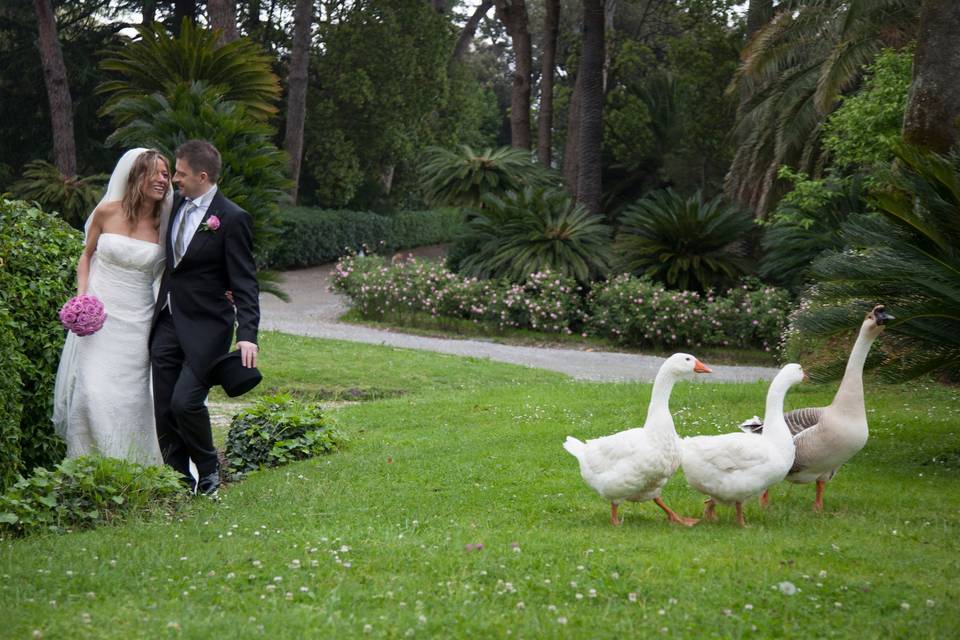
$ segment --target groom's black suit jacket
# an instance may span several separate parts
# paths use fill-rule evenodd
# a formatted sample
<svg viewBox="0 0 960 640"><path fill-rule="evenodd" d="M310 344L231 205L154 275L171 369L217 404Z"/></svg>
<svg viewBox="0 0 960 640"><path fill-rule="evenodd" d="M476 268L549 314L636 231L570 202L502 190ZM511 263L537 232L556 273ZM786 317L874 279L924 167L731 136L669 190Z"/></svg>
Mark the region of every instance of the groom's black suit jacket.
<svg viewBox="0 0 960 640"><path fill-rule="evenodd" d="M260 316L256 268L252 252L252 220L246 212L224 196L218 189L179 264L174 267L173 248L173 225L183 200L178 194L174 201L165 241L166 263L154 313L151 335L169 294L171 311L178 339L184 352L186 362L199 379L206 381L207 370L215 360L228 352L232 343L234 324L237 325L236 340L256 343ZM212 215L219 217L220 225L216 232L205 227ZM232 291L234 305L225 297L226 291Z"/></svg>

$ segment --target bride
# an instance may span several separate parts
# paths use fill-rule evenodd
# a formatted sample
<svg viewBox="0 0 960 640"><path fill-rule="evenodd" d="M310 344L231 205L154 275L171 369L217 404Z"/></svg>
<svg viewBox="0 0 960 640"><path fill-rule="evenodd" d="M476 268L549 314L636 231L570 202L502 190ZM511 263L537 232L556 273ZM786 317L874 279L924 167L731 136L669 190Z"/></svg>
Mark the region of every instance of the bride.
<svg viewBox="0 0 960 640"><path fill-rule="evenodd" d="M87 220L85 246L77 267L77 295L88 294L101 299L108 317L100 331L82 338L68 332L55 382L53 422L57 433L66 439L68 457L92 454L121 458L144 464L162 464L155 428L150 378L148 339L155 301L155 287L163 270L164 254L161 233L165 232L172 201L169 164L160 151L140 148L125 152L113 172L105 195Z"/></svg>

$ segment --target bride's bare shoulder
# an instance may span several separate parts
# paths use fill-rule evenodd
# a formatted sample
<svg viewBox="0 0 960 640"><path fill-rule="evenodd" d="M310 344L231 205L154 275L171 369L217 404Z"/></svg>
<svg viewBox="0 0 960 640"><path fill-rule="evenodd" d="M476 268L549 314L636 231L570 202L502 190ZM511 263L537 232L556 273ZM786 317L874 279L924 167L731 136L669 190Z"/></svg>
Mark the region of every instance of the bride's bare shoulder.
<svg viewBox="0 0 960 640"><path fill-rule="evenodd" d="M109 201L105 202L101 202L95 209L92 214L93 222L101 227L105 224L109 224L111 221L122 218L122 205L121 201Z"/></svg>

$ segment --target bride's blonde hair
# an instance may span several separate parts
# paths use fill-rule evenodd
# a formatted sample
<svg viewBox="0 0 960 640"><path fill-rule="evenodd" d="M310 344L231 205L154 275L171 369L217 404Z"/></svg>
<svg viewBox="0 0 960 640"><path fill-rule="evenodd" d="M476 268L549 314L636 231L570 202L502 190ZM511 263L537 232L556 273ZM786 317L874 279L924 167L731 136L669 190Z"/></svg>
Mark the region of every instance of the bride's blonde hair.
<svg viewBox="0 0 960 640"><path fill-rule="evenodd" d="M162 160L169 174L169 163L159 150L149 149L139 155L135 160L128 175L125 192L121 204L124 218L133 228L138 224L140 217L140 207L146 199L142 191L144 177L151 177L156 169L156 160ZM155 222L155 226L159 224L164 199L162 197L154 205L151 215ZM168 180L167 189L164 193L165 198L171 186Z"/></svg>

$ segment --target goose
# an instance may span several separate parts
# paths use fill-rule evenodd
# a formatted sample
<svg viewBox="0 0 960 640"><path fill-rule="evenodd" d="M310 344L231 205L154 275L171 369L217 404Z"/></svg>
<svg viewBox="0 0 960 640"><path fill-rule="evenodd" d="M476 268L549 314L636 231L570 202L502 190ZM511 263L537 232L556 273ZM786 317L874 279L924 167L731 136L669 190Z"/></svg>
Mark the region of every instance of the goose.
<svg viewBox="0 0 960 640"><path fill-rule="evenodd" d="M634 428L584 442L569 435L562 446L578 460L582 477L587 484L603 497L611 502L611 523L617 527L623 523L618 517L618 507L623 500L638 502L652 500L665 512L670 522L691 526L698 520L680 516L668 507L660 497L662 488L677 469L680 461L679 440L669 408L669 398L675 381L695 373L710 373L711 369L689 354L677 353L666 359L660 367L655 379L645 422L643 428Z"/></svg>
<svg viewBox="0 0 960 640"><path fill-rule="evenodd" d="M803 380L805 376L800 364L791 363L784 366L771 383L767 392L765 413L766 425L761 434L738 432L712 436L696 436L681 440L681 462L688 484L698 491L708 496L703 519L716 520L715 506L717 502L735 504L738 524L745 526L741 504L749 497L758 495L771 485L784 479L794 462L794 446L791 434L783 417L784 398L789 388Z"/></svg>
<svg viewBox="0 0 960 640"><path fill-rule="evenodd" d="M862 449L868 438L868 428L863 389L863 367L872 344L882 332L886 323L895 318L879 303L866 315L849 357L844 374L834 399L829 406L797 409L785 414L784 418L793 436L796 451L794 463L785 480L798 484L816 483L816 492L813 509L818 512L823 510L823 496L826 482L832 479L840 467ZM762 422L751 420L740 426L745 431L759 432L763 430ZM762 505L767 505L770 492L764 492L760 499Z"/></svg>

